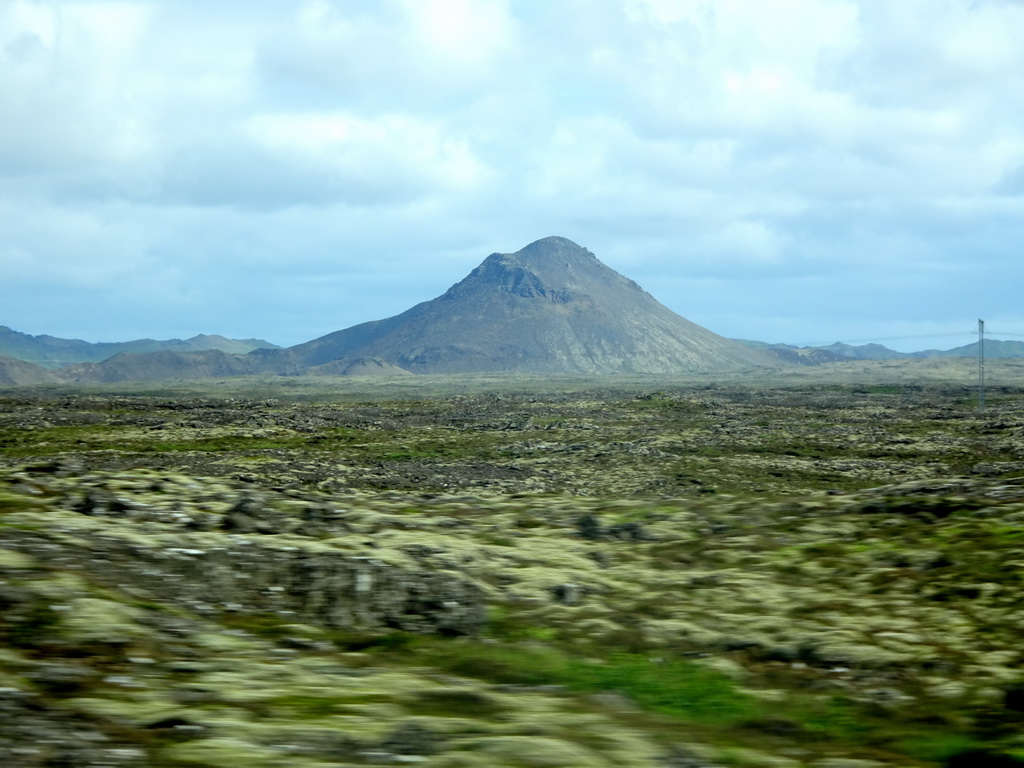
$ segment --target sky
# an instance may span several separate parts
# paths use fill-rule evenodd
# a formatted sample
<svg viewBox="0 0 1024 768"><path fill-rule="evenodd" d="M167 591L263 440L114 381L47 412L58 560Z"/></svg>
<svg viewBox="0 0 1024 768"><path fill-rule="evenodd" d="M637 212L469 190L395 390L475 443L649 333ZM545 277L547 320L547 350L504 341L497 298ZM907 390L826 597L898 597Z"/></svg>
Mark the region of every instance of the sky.
<svg viewBox="0 0 1024 768"><path fill-rule="evenodd" d="M220 0L0 1L0 323L23 332L97 341L185 338L205 332L293 345L362 322L389 317L443 293L493 252L511 252L550 234L574 240L686 318L725 336L795 344L879 341L895 349L947 348L971 342L980 317L993 337L1024 337L1024 0Z"/></svg>

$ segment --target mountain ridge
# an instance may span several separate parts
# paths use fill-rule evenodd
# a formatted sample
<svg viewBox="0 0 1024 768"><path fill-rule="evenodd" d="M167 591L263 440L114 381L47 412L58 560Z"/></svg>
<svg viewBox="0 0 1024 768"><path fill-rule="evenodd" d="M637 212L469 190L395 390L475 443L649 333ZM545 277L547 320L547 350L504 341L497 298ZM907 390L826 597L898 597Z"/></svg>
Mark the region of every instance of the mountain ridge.
<svg viewBox="0 0 1024 768"><path fill-rule="evenodd" d="M0 324L0 355L36 364L48 368L80 363L98 363L122 353L133 353L137 354L169 350L181 352L195 352L214 350L232 354L245 354L257 348L280 348L263 339L232 339L216 334L198 334L188 339L177 339L157 340L146 338L120 342L90 342L79 339L67 339L46 334L34 335L21 332Z"/></svg>
<svg viewBox="0 0 1024 768"><path fill-rule="evenodd" d="M975 342L946 350L931 349L912 352L901 352L890 349L878 343L869 343L861 345L852 345L841 342L823 346L798 346L781 343L772 344L753 340L735 339L740 343L753 348L774 353L782 357L817 359L822 362L838 362L846 360L883 360L908 359L958 358L979 356L979 343ZM989 338L985 342L985 356L989 358L1010 359L1024 358L1024 342Z"/></svg>

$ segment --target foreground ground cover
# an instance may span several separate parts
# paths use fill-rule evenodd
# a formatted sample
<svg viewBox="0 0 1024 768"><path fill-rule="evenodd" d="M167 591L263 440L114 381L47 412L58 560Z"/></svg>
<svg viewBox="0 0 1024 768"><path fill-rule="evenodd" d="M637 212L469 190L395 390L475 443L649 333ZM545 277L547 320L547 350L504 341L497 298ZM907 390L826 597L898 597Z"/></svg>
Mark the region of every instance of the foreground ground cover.
<svg viewBox="0 0 1024 768"><path fill-rule="evenodd" d="M1024 658L1020 646L1024 560L1024 399L1007 386L979 413L962 385L795 383L763 388L737 385L504 389L456 395L279 397L219 397L198 393L8 393L0 417L0 747L18 765L133 765L726 766L1010 765L1024 763Z"/></svg>

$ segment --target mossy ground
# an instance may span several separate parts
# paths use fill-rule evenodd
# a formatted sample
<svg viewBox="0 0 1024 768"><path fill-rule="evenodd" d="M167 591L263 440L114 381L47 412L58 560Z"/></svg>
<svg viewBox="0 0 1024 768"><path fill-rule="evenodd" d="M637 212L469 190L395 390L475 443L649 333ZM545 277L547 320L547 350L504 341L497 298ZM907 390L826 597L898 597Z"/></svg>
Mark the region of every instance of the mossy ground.
<svg viewBox="0 0 1024 768"><path fill-rule="evenodd" d="M12 394L1 402L0 584L0 686L40 696L42 719L72 718L124 750L122 765L365 765L405 754L428 766L666 766L685 764L821 766L846 765L941 766L972 750L1024 761L1024 656L1020 643L1024 605L1024 394L1006 385L981 413L970 406L966 385L783 381L767 388L727 384L529 387L437 395L400 382L385 391L322 395L281 387L258 398L177 392ZM220 538L253 547L307 547L377 558L396 567L457 573L481 585L490 617L480 636L453 638L316 626L211 600L200 610L111 580L67 564L106 541L144 548L208 549ZM254 491L278 520L299 520L310 505L338 510L338 521L313 534L291 526L264 536L217 533L216 524L239 498ZM397 733L418 729L421 742L400 748ZM82 511L88 493L102 495L106 507Z"/></svg>

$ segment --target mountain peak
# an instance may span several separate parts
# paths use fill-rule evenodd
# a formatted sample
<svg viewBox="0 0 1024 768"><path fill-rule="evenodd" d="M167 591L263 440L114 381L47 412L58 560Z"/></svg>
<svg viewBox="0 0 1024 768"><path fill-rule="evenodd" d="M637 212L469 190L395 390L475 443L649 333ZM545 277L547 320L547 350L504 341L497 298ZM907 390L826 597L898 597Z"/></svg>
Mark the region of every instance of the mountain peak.
<svg viewBox="0 0 1024 768"><path fill-rule="evenodd" d="M639 287L602 263L590 251L563 237L551 236L536 241L513 253L493 253L464 279L452 287L442 298L449 300L464 300L471 295L482 296L488 301L502 298L513 301L524 299L543 299L562 304L584 297L595 298L613 286L613 290L625 289L639 291Z"/></svg>
<svg viewBox="0 0 1024 768"><path fill-rule="evenodd" d="M724 370L771 364L768 356L718 336L670 311L632 281L602 263L592 252L563 237L553 236L540 239L511 254L494 253L442 296L418 305L397 316L339 331L288 350L293 359L307 366L375 357L413 373L513 371L539 373L675 372L689 370Z"/></svg>
<svg viewBox="0 0 1024 768"><path fill-rule="evenodd" d="M533 242L524 247L513 255L523 259L574 258L596 260L594 254L587 249L566 238L558 236L549 236Z"/></svg>
<svg viewBox="0 0 1024 768"><path fill-rule="evenodd" d="M480 266L485 266L490 262L497 262L509 266L517 266L535 270L555 269L586 264L590 266L601 265L594 254L585 248L564 237L551 236L533 242L516 252L510 254L494 253Z"/></svg>

